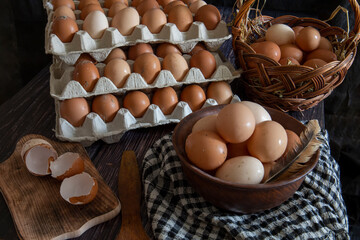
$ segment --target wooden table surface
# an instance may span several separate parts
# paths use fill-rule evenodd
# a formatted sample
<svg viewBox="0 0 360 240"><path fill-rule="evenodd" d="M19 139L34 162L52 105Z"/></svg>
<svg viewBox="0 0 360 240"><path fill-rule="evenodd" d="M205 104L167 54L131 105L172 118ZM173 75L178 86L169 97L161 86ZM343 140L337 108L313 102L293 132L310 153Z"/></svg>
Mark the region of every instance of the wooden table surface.
<svg viewBox="0 0 360 240"><path fill-rule="evenodd" d="M55 127L55 118L54 101L50 95L49 84L50 73L49 72L49 65L41 71L21 90L9 100L0 106L0 162L6 160L12 153L18 140L23 136L29 134L40 134L51 139L56 140L54 129ZM85 147L87 152L100 174L115 193L117 194L117 178L122 152L125 150L135 150L139 165L149 147L158 139L164 135L170 133L176 125L174 123L162 126L128 131L122 137L119 142L112 144L107 144L99 140L89 147ZM85 232L79 239L114 239L121 226L121 213L116 218L92 228ZM9 211L4 199L1 195L0 200L0 239L18 239L17 233ZM289 113L293 116L299 119L311 119L315 118L320 120L320 125L324 128L324 107L322 102L319 105L309 110L303 112ZM228 40L221 48L224 54L229 60L233 61L231 45L231 40ZM145 211L142 211L142 218L146 221Z"/></svg>

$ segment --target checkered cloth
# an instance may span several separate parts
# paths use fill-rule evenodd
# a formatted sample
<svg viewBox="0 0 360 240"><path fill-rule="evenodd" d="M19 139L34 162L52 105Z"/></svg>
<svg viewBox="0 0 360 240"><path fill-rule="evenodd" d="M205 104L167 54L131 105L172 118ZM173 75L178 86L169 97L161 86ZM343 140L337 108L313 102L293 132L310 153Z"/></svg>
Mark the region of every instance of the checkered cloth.
<svg viewBox="0 0 360 240"><path fill-rule="evenodd" d="M255 214L238 214L222 211L206 201L192 188L184 177L181 166L180 160L177 156L172 144L171 135L167 135L157 141L146 153L142 166L142 175L145 193L145 202L149 221L151 225L153 236L158 239L265 239L349 239L347 214L340 188L339 166L330 153L327 131L322 131L321 155L317 165L314 169L305 179L303 183L291 198L278 207Z"/></svg>

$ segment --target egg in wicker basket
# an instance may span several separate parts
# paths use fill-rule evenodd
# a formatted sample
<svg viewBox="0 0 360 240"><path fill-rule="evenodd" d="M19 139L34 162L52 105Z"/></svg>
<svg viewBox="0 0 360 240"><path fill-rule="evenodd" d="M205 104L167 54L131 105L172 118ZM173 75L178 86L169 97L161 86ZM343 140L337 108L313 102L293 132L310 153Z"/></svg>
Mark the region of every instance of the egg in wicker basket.
<svg viewBox="0 0 360 240"><path fill-rule="evenodd" d="M329 95L338 86L342 83L355 58L359 36L360 27L359 20L360 11L358 2L355 0L349 0L355 15L355 23L352 31L349 33L339 27L331 26L327 23L314 18L302 18L288 15L275 18L259 15L251 20L249 17L249 11L256 0L245 0L239 8L232 27L233 43L234 52L240 66L243 70L241 84L245 88L246 94L252 101L284 111L302 111L315 106ZM256 53L250 45L255 42L264 37L267 30L273 25L278 23L287 25L292 28L297 26L308 27L312 27L318 30L321 36L329 40L338 59L330 62L320 67L311 67L303 65L282 65L278 62L262 54Z"/></svg>

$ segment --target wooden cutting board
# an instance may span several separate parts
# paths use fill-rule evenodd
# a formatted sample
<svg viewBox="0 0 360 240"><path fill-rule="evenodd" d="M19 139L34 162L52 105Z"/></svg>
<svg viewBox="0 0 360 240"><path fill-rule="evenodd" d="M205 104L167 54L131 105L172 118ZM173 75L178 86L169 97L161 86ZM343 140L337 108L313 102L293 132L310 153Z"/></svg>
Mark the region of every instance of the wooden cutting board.
<svg viewBox="0 0 360 240"><path fill-rule="evenodd" d="M17 144L14 153L6 160L0 164L0 189L9 208L18 232L20 239L64 239L78 237L88 229L98 224L109 220L119 214L121 207L119 200L102 178L89 158L85 150L80 144L74 143L66 143L53 141L39 135L25 135ZM38 177L29 173L24 164L20 155L23 144L31 138L41 138L46 140L52 145L59 155L69 151L79 153L85 160L85 171L98 180L98 192L94 200L88 204L84 205L71 205L62 198L59 191L61 182L49 176Z"/></svg>

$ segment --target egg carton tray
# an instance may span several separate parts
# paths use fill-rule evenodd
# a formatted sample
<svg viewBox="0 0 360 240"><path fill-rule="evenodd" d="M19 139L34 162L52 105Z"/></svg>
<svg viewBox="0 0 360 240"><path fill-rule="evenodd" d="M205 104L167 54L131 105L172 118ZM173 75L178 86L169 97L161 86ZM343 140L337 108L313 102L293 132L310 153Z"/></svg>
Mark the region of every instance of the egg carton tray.
<svg viewBox="0 0 360 240"><path fill-rule="evenodd" d="M127 36L123 36L116 28L110 27L106 29L101 39L93 39L86 31L82 30L83 20L77 19L76 21L79 27L79 31L74 36L71 42L67 43L63 43L56 35L51 33L52 25L52 18L53 12L48 9L52 9L52 4L46 1L45 5L48 10L48 20L45 29L45 52L48 54L58 55L62 60L68 64L73 65L81 54L85 52L90 54L96 61L100 62L104 61L113 48L134 45L138 43L148 43L152 44L166 42L172 43L180 48L183 53L189 53L195 46L198 42L203 42L208 50L215 51L227 40L231 38L226 22L222 20L214 30L207 30L205 26L202 22L194 21L188 31L184 32L179 31L175 24L171 23L165 24L161 31L156 34L152 34L149 30L146 25L137 25L131 35ZM108 17L109 26L112 19ZM78 15L80 10L73 11Z"/></svg>
<svg viewBox="0 0 360 240"><path fill-rule="evenodd" d="M109 78L103 76L104 70L106 64L102 63L95 64L99 71L100 77L92 92L88 92L82 87L80 83L72 79L73 72L75 67L73 66L69 66L60 61L54 60L54 62L50 68L50 93L53 98L61 100L78 97L89 97L109 93L120 95L132 90L139 90L161 88L165 87L196 83L219 81L229 81L240 77L240 70L235 70L231 63L229 61L225 60L221 53L216 52L212 52L216 60L217 68L210 78L205 79L199 68L190 68L188 72L181 82L177 82L172 74L169 70L161 70L154 82L152 84L148 84L139 73L131 73L123 87L117 88ZM183 55L189 65L190 55L185 54ZM134 60L127 60L132 71ZM163 58L159 58L161 63Z"/></svg>
<svg viewBox="0 0 360 240"><path fill-rule="evenodd" d="M123 134L127 131L140 128L144 128L157 126L172 123L177 123L192 112L192 111L187 103L183 101L179 101L173 112L169 115L164 115L158 106L154 104L150 105L142 118L136 118L125 108L120 108L112 122L106 123L101 119L99 115L93 112L89 113L81 127L74 127L66 120L60 117L60 101L55 99L56 125L55 134L58 139L73 142L79 142L85 146L89 146L96 141L101 140L109 144L114 143L119 141ZM216 100L208 98L205 102L202 108L217 105ZM237 95L234 95L230 103L232 103L241 101Z"/></svg>

